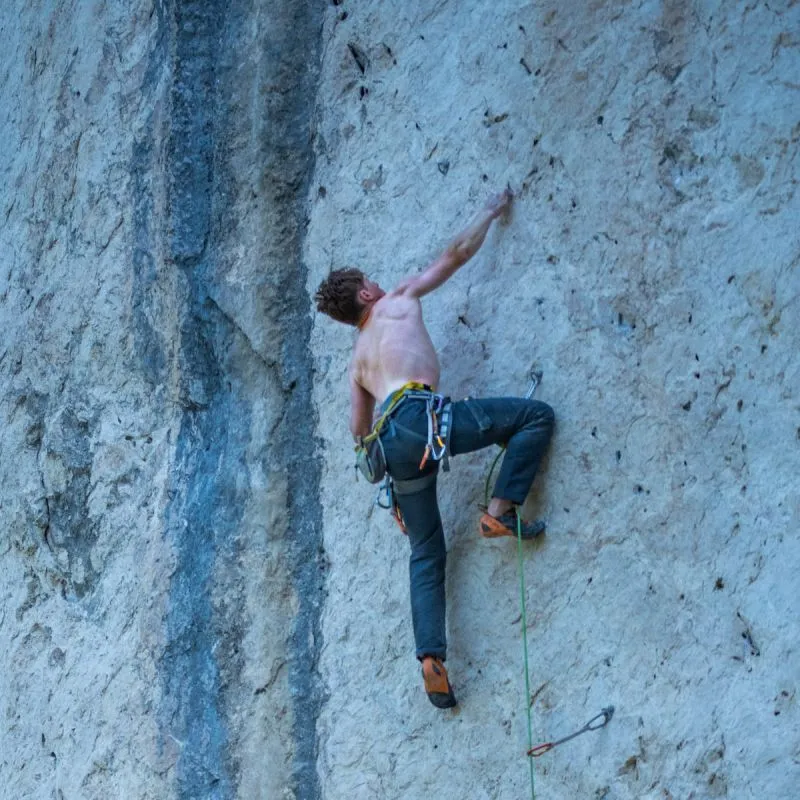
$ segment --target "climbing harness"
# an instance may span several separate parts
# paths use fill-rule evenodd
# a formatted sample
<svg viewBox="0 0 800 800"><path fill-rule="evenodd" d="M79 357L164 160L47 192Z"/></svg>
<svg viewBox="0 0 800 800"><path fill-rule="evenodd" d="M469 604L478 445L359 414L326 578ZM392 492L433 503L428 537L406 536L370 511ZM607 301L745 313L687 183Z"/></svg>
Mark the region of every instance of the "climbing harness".
<svg viewBox="0 0 800 800"><path fill-rule="evenodd" d="M368 436L360 438L356 446L356 468L371 483L382 482L375 500L376 505L390 511L404 533L406 529L397 499L398 495L413 494L429 486L435 481L438 470L417 478L402 480L392 478L386 470L385 457L380 438L382 427L404 401L415 400L425 402L427 422L427 441L419 467L421 472L429 461L440 462L444 471L449 471L449 436L452 423L452 404L449 398L435 392L428 385L417 382L408 382L391 394L386 407Z"/></svg>
<svg viewBox="0 0 800 800"><path fill-rule="evenodd" d="M613 716L614 710L613 705L605 708L597 715L590 720L580 729L567 736L553 742L549 742L538 745L528 750L528 755L532 757L539 757L550 751L555 747L579 736L587 732L601 729L606 726Z"/></svg>
<svg viewBox="0 0 800 800"><path fill-rule="evenodd" d="M382 427L410 392L425 392L429 388L424 384L417 382L408 382L391 394L385 410L374 424L371 432L366 436L358 437L355 448L356 458L355 468L371 483L378 483L383 479L386 473L385 455L380 439L380 435Z"/></svg>

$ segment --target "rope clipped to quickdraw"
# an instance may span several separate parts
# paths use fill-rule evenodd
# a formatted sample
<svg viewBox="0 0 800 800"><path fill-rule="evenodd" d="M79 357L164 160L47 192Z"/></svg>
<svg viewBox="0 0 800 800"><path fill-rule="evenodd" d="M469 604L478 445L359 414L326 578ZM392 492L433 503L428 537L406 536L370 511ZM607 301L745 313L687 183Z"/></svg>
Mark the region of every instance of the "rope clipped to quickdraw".
<svg viewBox="0 0 800 800"><path fill-rule="evenodd" d="M517 535L517 548L520 594L521 617L524 664L525 688L527 726L528 744L528 754L530 755L533 745L531 701L527 632L526 597L522 540L521 536L522 528L522 519L519 509L515 507ZM488 509L491 479L498 461L505 451L503 445L493 461L485 482L484 499ZM533 762L529 757L529 768L531 788L531 800L535 800L535 780Z"/></svg>
<svg viewBox="0 0 800 800"><path fill-rule="evenodd" d="M531 799L535 800L535 779L533 765L533 758L539 757L555 747L590 731L598 730L606 726L614 714L614 707L609 705L577 731L558 740L533 746L531 697L527 633L526 598L522 541L522 520L519 508L515 507L517 538L517 547L523 648L525 681L528 746L527 753L530 773ZM485 505L488 510L491 481L496 467L505 450L505 446L500 444L500 448L491 465L485 481L484 494ZM531 383L524 398L531 399L542 377L541 371L532 368L530 373Z"/></svg>
<svg viewBox="0 0 800 800"><path fill-rule="evenodd" d="M606 726L613 716L614 710L614 706L610 706L605 708L597 715L587 722L582 728L558 740L541 744L528 750L528 755L532 757L540 757L557 746L573 739L587 732L598 730Z"/></svg>
<svg viewBox="0 0 800 800"><path fill-rule="evenodd" d="M522 520L519 509L515 506L514 510L516 518L518 567L520 586L520 598L524 664L526 709L528 744L528 756L533 749L532 719L527 633L526 598L522 541ZM492 463L485 482L484 493L485 505L487 509L489 505L491 480L498 462L505 451L505 446L500 444L500 449ZM531 371L532 382L525 399L531 398L542 375ZM535 800L535 780L533 764L533 760L528 758L531 789L531 800Z"/></svg>

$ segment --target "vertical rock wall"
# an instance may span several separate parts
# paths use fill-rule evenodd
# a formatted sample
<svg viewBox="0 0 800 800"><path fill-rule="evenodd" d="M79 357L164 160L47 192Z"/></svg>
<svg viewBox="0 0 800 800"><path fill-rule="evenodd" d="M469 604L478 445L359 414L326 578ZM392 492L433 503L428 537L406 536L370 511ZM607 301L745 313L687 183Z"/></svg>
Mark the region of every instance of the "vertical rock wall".
<svg viewBox="0 0 800 800"><path fill-rule="evenodd" d="M800 447L798 334L800 265L798 180L800 13L798 5L664 2L416 3L399 7L347 1L326 16L317 165L307 250L311 290L332 265L358 264L387 288L432 260L489 193L509 182L518 193L513 218L447 286L422 302L443 366L442 389L454 396L524 392L533 362L545 372L538 395L556 408L557 428L550 459L525 510L548 518L548 536L524 550L535 742L565 736L612 703L617 712L605 731L580 737L534 762L539 798L792 797L798 777L797 608ZM426 702L413 652L406 581L407 543L384 512L370 509L373 491L350 474L345 372L352 332L318 318L314 334L321 433L326 443L322 496L330 571L323 623L322 675L330 693L320 719L320 764L324 797L424 797L517 798L530 796L516 553L513 542L482 542L476 532L477 505L492 453L459 458L438 488L448 543L449 669L462 705L455 712L439 713Z"/></svg>
<svg viewBox="0 0 800 800"><path fill-rule="evenodd" d="M2 603L0 640L9 660L0 682L6 720L0 768L8 797L317 797L315 721L321 694L314 673L321 587L313 447L297 448L295 431L304 432L312 415L306 339L311 325L300 257L306 188L313 162L310 131L321 17L320 5L188 2L134 4L20 3L3 11L3 202L0 307L5 335L2 344ZM304 453L304 481L289 480Z"/></svg>
<svg viewBox="0 0 800 800"><path fill-rule="evenodd" d="M512 218L446 288L424 301L426 318L443 360L443 389L452 395L520 393L533 363L545 371L540 396L556 407L558 428L551 455L526 509L549 519L548 537L524 550L535 740L566 735L610 703L617 711L607 730L576 739L536 762L537 795L558 798L792 797L798 778L796 604L800 406L798 399L798 107L800 6L782 3L417 3L170 0L102 3L19 0L0 12L0 172L0 565L0 646L3 650L0 779L8 797L279 798L515 798L529 795L516 554L512 543L479 541L474 524L491 452L459 459L439 488L448 541L449 666L461 704L456 712L439 713L425 700L413 652L406 579L407 543L351 471L345 378L352 332L312 313L309 295L331 267L357 263L387 287L437 254L490 191L510 182L518 194Z"/></svg>

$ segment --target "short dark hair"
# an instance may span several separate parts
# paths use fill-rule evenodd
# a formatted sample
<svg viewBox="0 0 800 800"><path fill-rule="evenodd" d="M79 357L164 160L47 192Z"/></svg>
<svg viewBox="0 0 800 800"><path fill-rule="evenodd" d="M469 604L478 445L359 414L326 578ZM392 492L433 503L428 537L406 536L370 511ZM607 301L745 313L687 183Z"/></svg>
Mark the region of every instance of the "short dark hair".
<svg viewBox="0 0 800 800"><path fill-rule="evenodd" d="M358 292L363 287L364 275L358 268L346 268L332 271L328 276L319 286L315 295L315 299L318 311L326 314L335 320L352 325L357 325L363 310L363 306L358 298Z"/></svg>

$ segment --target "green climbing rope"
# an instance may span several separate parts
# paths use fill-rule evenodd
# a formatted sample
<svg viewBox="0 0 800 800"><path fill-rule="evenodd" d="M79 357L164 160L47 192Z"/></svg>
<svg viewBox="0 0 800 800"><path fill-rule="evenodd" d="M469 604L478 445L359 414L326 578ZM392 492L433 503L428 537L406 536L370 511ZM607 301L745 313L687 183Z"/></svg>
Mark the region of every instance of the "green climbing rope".
<svg viewBox="0 0 800 800"><path fill-rule="evenodd" d="M533 748L532 721L528 650L527 638L526 597L524 573L524 567L521 532L522 520L518 508L515 507L515 512L517 524L517 550L520 585L521 616L523 647L525 683L525 700L526 706L530 781L531 787L531 800L535 800L535 784L533 762L530 752ZM490 483L496 466L505 449L502 446L492 463L485 482L485 504L488 510Z"/></svg>
<svg viewBox="0 0 800 800"><path fill-rule="evenodd" d="M521 615L525 681L525 696L527 717L528 751L529 753L533 746L532 727L531 696L530 687L527 637L527 629L524 570L524 564L522 554L521 521L519 510L515 508L517 523L517 548L520 583ZM533 760L530 756L528 758L531 788L531 799L535 800L535 788Z"/></svg>

